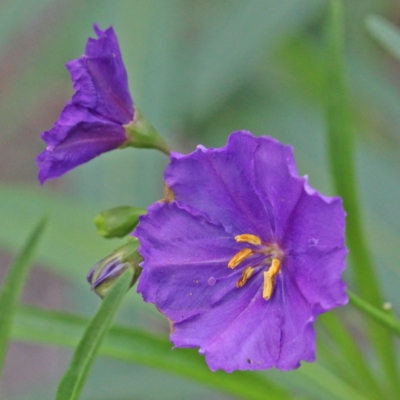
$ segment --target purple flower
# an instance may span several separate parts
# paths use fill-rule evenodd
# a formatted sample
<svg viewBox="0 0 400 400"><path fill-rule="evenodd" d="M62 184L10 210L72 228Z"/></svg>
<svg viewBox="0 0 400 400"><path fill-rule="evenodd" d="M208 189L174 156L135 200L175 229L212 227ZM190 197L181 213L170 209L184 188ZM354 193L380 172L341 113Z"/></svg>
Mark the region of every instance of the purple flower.
<svg viewBox="0 0 400 400"><path fill-rule="evenodd" d="M75 93L63 110L58 120L50 131L43 132L42 137L47 144L47 148L37 156L37 163L40 169L39 174L39 179L42 184L48 179L57 178L77 166L88 161L101 154L121 146L126 140L125 131L123 125L129 123L133 118L134 114L133 103L129 91L126 71L121 56L117 38L112 27L104 31L100 30L97 25L93 25L98 39L89 38L86 45L85 53L81 58L70 61L66 64L74 84Z"/></svg>
<svg viewBox="0 0 400 400"><path fill-rule="evenodd" d="M228 372L236 370L278 368L284 370L297 368L302 360L312 362L315 358L315 334L312 323L319 314L347 302L344 284L340 276L345 266L346 247L344 241L345 215L340 198L332 198L321 195L308 185L306 178L298 176L291 148L269 137L253 137L249 132L242 131L231 134L227 146L220 149L207 149L201 146L189 155L173 154L165 175L166 183L176 196L174 200L152 205L134 233L142 244L139 250L144 259L143 270L138 289L146 302L154 303L173 323L171 339L176 347L199 347L211 370L223 369Z"/></svg>

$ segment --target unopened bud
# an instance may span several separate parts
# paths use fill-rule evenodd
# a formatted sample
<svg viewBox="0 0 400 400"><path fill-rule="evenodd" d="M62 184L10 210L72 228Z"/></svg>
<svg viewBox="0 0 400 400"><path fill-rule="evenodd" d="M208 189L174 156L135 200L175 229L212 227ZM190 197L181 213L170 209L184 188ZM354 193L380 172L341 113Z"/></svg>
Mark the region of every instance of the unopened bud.
<svg viewBox="0 0 400 400"><path fill-rule="evenodd" d="M139 109L135 107L135 111L134 116L132 121L127 124L122 127L124 127L127 140L120 148L126 147L147 148L152 148L157 149L161 151L169 156L170 152L170 148L164 140L158 133L152 125L144 118Z"/></svg>
<svg viewBox="0 0 400 400"><path fill-rule="evenodd" d="M130 287L134 285L140 276L142 269L139 265L143 260L138 251L139 242L136 238L132 238L129 242L116 250L111 254L100 261L90 270L87 276L87 279L91 286L92 290L102 298L105 296L115 281L126 269L131 268L134 272L133 278Z"/></svg>
<svg viewBox="0 0 400 400"><path fill-rule="evenodd" d="M147 210L128 206L120 206L122 207L117 207L104 211L95 217L94 221L97 228L98 234L106 238L113 238L117 237L119 238L127 235L132 232L138 223L139 219L139 216L145 214Z"/></svg>

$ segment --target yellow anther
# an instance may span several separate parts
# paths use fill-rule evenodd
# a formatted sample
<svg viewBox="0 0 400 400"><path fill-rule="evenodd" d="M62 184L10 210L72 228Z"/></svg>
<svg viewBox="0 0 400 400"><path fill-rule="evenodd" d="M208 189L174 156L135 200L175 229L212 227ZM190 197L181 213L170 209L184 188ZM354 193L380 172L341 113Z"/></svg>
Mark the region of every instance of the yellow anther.
<svg viewBox="0 0 400 400"><path fill-rule="evenodd" d="M280 260L278 259L273 259L271 265L271 266L268 271L270 272L272 277L274 277L280 270Z"/></svg>
<svg viewBox="0 0 400 400"><path fill-rule="evenodd" d="M274 286L274 278L276 274L280 271L280 260L276 259L273 259L270 267L268 271L263 272L264 277L263 294L263 298L268 301L271 297L273 292Z"/></svg>
<svg viewBox="0 0 400 400"><path fill-rule="evenodd" d="M236 242L243 242L248 243L254 245L259 245L261 244L261 240L258 236L250 234L242 234L235 237Z"/></svg>
<svg viewBox="0 0 400 400"><path fill-rule="evenodd" d="M240 288L244 286L248 279L252 276L254 272L254 268L253 268L249 266L243 270L241 277L238 281L236 285L237 288Z"/></svg>
<svg viewBox="0 0 400 400"><path fill-rule="evenodd" d="M236 254L235 254L229 262L228 265L229 268L233 269L243 261L247 258L253 254L253 252L252 250L248 248L245 248L241 250Z"/></svg>

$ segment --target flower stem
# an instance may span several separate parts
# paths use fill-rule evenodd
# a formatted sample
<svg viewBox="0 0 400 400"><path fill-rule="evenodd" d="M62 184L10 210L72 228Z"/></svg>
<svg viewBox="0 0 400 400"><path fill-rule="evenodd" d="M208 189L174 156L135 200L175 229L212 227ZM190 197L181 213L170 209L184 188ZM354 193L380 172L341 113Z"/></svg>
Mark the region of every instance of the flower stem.
<svg viewBox="0 0 400 400"><path fill-rule="evenodd" d="M361 298L352 292L348 290L347 292L352 305L362 311L366 314L374 319L384 326L389 329L398 336L400 336L400 321L396 318L394 314L388 311L385 311L378 308L365 301Z"/></svg>
<svg viewBox="0 0 400 400"><path fill-rule="evenodd" d="M134 119L129 123L123 126L125 130L127 141L120 147L123 148L127 147L146 148L153 148L165 153L169 158L171 149L170 147L164 139L156 130L152 124L145 118L138 108L135 108L135 112Z"/></svg>

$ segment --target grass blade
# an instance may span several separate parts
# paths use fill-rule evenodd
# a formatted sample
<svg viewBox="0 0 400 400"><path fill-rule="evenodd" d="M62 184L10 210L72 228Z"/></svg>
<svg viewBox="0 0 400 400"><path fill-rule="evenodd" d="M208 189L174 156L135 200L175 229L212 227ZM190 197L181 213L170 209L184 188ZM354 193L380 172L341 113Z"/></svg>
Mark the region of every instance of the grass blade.
<svg viewBox="0 0 400 400"><path fill-rule="evenodd" d="M328 312L320 316L319 320L333 341L334 346L330 343L326 343L319 338L319 350L323 352L325 356L329 361L337 375L355 388L372 398L380 399L382 396L379 385L369 365L367 360L355 338L351 334L348 328L335 312ZM346 362L342 362L345 358Z"/></svg>
<svg viewBox="0 0 400 400"><path fill-rule="evenodd" d="M326 85L325 89L326 97L325 101L329 154L332 174L337 192L342 198L347 215L347 232L346 236L352 262L356 287L363 298L373 305L378 307L383 303L382 296L366 239L364 234L365 230L362 223L354 164L354 128L351 113L351 107L348 97L345 79L343 55L343 28L343 2L339 0L331 0L330 15L328 23L327 37L328 41L327 46L328 50L326 62ZM392 337L389 332L374 321L369 322L369 337L382 366L383 371L392 394L400 395L400 386L397 376L397 364Z"/></svg>
<svg viewBox="0 0 400 400"><path fill-rule="evenodd" d="M359 393L356 389L345 383L340 379L322 366L314 364L305 364L298 372L306 378L307 378L311 381L313 385L320 386L326 390L333 398L338 399L346 400L350 399L355 400L369 400L372 398Z"/></svg>
<svg viewBox="0 0 400 400"><path fill-rule="evenodd" d="M34 255L37 246L45 229L47 218L42 218L33 231L19 254L10 267L0 292L0 351L0 376L7 349L7 345L12 325L12 321L16 310L17 303L29 270L30 264Z"/></svg>
<svg viewBox="0 0 400 400"><path fill-rule="evenodd" d="M99 348L104 337L110 327L114 317L130 285L132 279L133 271L128 269L119 277L102 302L97 312L89 323L76 349L71 362L59 385L57 393L56 400L73 400L78 399L89 372Z"/></svg>
<svg viewBox="0 0 400 400"><path fill-rule="evenodd" d="M165 338L142 330L120 326L113 326L109 331L99 350L99 354L124 361L158 369L204 384L237 397L249 400L285 400L289 398L287 391L274 382L256 372L249 372L237 371L231 374L227 374L222 371L212 372L208 369L202 357L193 349L179 349L171 351L172 344ZM20 308L12 334L15 340L41 343L47 345L51 344L60 346L75 347L78 343L88 319L60 312L44 310L25 306Z"/></svg>

